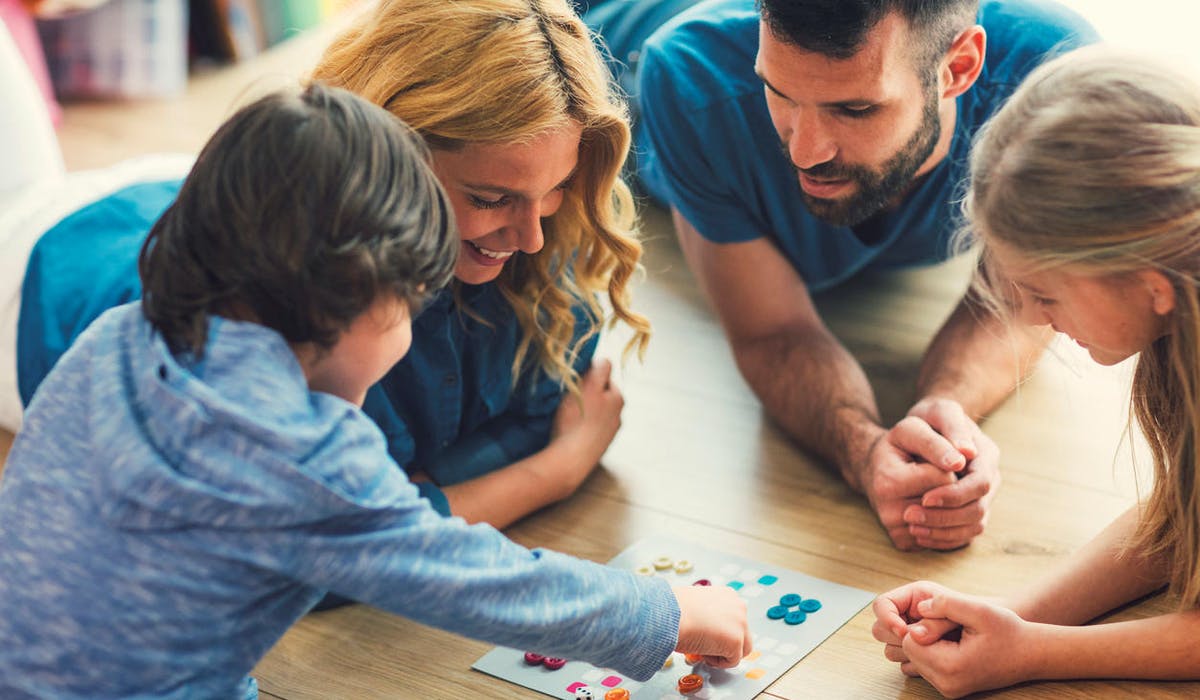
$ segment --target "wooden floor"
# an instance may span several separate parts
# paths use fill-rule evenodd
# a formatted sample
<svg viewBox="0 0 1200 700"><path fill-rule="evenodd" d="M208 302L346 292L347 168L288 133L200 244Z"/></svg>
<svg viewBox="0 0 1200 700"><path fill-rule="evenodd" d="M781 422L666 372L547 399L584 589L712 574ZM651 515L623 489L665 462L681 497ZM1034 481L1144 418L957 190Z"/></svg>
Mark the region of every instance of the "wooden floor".
<svg viewBox="0 0 1200 700"><path fill-rule="evenodd" d="M1002 448L1004 481L987 532L969 547L952 553L899 553L892 548L865 503L822 466L795 449L768 421L737 373L721 333L683 263L661 210L646 210L646 277L637 290L636 305L655 322L655 335L644 364L629 363L621 379L627 400L622 431L598 470L573 499L526 519L508 532L517 541L604 562L641 536L663 532L855 587L878 592L915 578L931 578L976 594L1001 594L1020 586L1080 546L1133 501L1137 486L1131 475L1130 441L1122 435L1129 366L1105 370L1090 365L1071 346L1058 346L1032 379L984 425ZM541 696L469 670L470 664L490 647L362 606L307 616L284 637L255 670L265 697L291 700L341 698L535 698ZM69 106L61 134L70 168L96 167L139 152L196 149L250 84L279 84L313 61L330 30L304 36L248 65L198 79L185 97L164 103ZM894 418L907 407L921 350L965 285L968 264L960 260L937 268L873 278L819 301L828 321L867 367L885 411ZM928 683L903 677L870 636L871 615L865 610L773 685L763 698L937 698ZM1200 683L1071 682L1030 684L989 695L1006 698L1187 698L1200 696ZM1121 619L1165 611L1171 603L1155 597L1119 613ZM615 357L621 338L606 338L603 349ZM0 433L0 460L11 438Z"/></svg>

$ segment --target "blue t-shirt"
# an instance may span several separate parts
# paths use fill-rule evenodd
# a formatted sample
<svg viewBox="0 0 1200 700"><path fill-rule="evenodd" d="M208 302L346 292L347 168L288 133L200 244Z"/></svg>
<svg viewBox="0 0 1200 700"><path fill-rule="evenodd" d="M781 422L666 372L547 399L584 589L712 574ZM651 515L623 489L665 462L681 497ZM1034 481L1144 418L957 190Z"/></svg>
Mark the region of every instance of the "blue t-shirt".
<svg viewBox="0 0 1200 700"><path fill-rule="evenodd" d="M407 471L424 471L433 482L421 482L420 489L440 512L449 513L448 501L440 488L471 479L531 455L548 444L553 416L562 397L563 387L539 369L524 370L514 387L512 365L522 332L515 315L495 284L462 287L460 297L476 316L463 313L446 289L414 320L412 348L403 360L368 393L363 409L384 429L391 457ZM17 336L18 384L23 405L28 406L38 386L82 331L106 309L140 298L141 284L137 269L137 256L151 226L174 200L183 181L138 184L116 192L71 214L43 235L33 249L24 278ZM594 336L581 349L574 366L581 374L589 367L598 340ZM593 326L581 309L576 310L577 338Z"/></svg>
<svg viewBox="0 0 1200 700"><path fill-rule="evenodd" d="M949 239L957 223L972 136L1011 94L1022 79L1049 55L1097 40L1096 32L1079 16L1061 5L1043 0L983 0L978 20L987 32L987 60L976 84L957 100L958 117L950 151L898 207L877 217L880 234L867 244L851 228L829 225L811 215L803 202L795 173L782 151L766 105L763 84L753 70L758 47L759 16L754 0L709 0L679 14L656 31L642 46L636 87L641 121L635 132L641 182L653 196L675 208L706 238L717 243L743 242L769 236L813 292L830 288L865 270L895 268L944 260L949 254Z"/></svg>
<svg viewBox="0 0 1200 700"><path fill-rule="evenodd" d="M211 318L204 356L173 355L134 303L110 310L89 326L55 366L30 404L0 483L0 641L0 698L238 698L257 694L247 674L286 629L328 591L443 629L497 644L584 660L645 680L657 672L677 642L679 610L667 582L541 550L524 550L489 526L438 516L389 457L379 428L351 403L309 389L302 369L282 336L260 325Z"/></svg>

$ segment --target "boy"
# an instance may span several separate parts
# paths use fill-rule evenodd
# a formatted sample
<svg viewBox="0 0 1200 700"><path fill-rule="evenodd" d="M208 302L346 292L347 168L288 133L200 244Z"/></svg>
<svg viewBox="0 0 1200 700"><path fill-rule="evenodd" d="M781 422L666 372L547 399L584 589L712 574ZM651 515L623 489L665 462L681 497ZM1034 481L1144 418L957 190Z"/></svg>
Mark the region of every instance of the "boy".
<svg viewBox="0 0 1200 700"><path fill-rule="evenodd" d="M256 686L245 674L291 624L329 591L436 626L500 644L588 660L644 680L656 671L673 648L705 655L716 665L733 665L750 649L744 606L732 591L679 588L550 552L523 550L492 529L438 516L388 457L380 431L358 409L365 393L406 351L421 296L450 280L458 246L450 209L429 168L421 142L392 116L349 93L314 85L299 95L275 94L244 108L222 127L205 148L175 201L150 232L140 260L144 300L111 310L95 322L56 366L29 406L0 487L0 678L0 697L256 697Z"/></svg>

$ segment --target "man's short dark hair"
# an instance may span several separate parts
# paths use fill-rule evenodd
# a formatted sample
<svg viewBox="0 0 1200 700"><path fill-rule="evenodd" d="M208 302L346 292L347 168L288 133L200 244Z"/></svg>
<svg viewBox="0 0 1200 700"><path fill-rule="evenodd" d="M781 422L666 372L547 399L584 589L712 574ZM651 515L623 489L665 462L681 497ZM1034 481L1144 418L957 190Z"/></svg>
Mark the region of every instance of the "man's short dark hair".
<svg viewBox="0 0 1200 700"><path fill-rule="evenodd" d="M294 91L271 94L241 109L218 130L202 151L175 200L152 229L140 255L144 314L175 351L203 352L210 314L255 321L280 333L288 342L330 347L351 323L385 294L405 303L414 314L426 294L446 284L452 276L459 244L449 203L428 165L429 152L419 137L396 117L348 91L314 84L298 94Z"/></svg>
<svg viewBox="0 0 1200 700"><path fill-rule="evenodd" d="M773 35L780 40L807 51L819 53L838 60L848 59L860 49L870 31L887 15L897 12L906 20L917 43L915 54L919 70L928 71L944 55L959 32L971 25L978 11L979 0L759 0L762 18Z"/></svg>

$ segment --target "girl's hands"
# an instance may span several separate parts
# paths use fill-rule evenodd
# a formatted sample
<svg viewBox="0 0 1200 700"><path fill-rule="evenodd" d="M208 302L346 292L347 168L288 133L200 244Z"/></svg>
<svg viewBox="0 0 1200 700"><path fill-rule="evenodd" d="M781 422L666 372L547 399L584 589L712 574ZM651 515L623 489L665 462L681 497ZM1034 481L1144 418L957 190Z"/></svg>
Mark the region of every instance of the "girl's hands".
<svg viewBox="0 0 1200 700"><path fill-rule="evenodd" d="M901 670L908 675L923 677L945 696L955 698L979 691L1007 686L1035 677L1034 668L1038 655L1036 626L1026 622L1009 609L981 598L961 594L931 582L916 582L881 595L873 605L877 620L873 628L874 637L885 643L885 657L901 663Z"/></svg>

